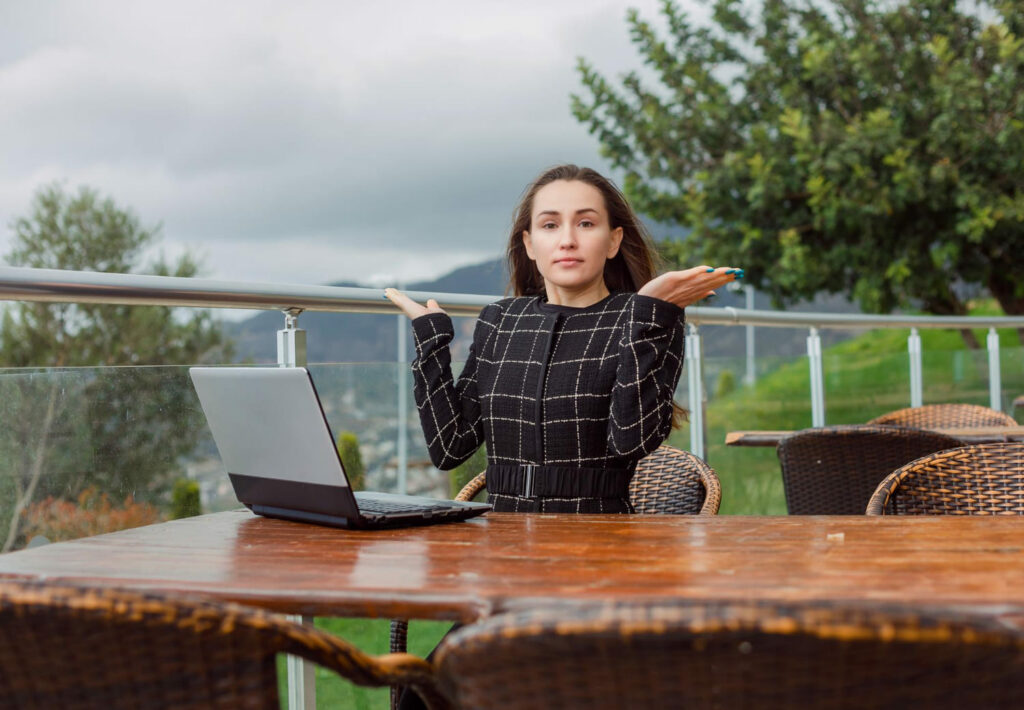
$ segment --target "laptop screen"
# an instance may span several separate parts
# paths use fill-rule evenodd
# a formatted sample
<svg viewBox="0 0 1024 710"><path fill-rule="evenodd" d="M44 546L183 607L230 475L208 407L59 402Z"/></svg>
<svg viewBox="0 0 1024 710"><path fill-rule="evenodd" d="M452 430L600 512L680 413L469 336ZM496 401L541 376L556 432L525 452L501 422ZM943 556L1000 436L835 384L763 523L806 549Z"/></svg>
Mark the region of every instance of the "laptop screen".
<svg viewBox="0 0 1024 710"><path fill-rule="evenodd" d="M305 368L230 367L208 368L190 367L191 376L219 452L228 473L265 478L347 487L348 483L311 379Z"/></svg>

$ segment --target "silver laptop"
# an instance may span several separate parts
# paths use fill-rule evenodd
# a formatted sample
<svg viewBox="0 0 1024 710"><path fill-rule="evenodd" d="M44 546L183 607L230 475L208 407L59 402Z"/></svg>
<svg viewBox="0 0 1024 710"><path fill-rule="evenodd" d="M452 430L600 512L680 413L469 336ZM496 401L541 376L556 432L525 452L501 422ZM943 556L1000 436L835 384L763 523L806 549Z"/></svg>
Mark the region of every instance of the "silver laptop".
<svg viewBox="0 0 1024 710"><path fill-rule="evenodd" d="M192 367L189 372L237 498L253 512L265 516L345 528L374 528L408 526L467 519L491 509L489 505L374 492L352 492L312 379L305 368L227 367L216 368Z"/></svg>

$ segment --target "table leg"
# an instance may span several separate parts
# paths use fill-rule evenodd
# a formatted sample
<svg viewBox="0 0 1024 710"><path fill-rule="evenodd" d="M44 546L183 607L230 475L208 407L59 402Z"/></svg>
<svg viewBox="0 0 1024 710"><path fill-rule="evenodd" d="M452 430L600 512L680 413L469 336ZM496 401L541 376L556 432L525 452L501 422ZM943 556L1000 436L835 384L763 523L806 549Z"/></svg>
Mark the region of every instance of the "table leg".
<svg viewBox="0 0 1024 710"><path fill-rule="evenodd" d="M298 657L288 655L287 660L288 710L316 710L315 664ZM289 618L309 626L313 626L315 617L307 616L290 616Z"/></svg>

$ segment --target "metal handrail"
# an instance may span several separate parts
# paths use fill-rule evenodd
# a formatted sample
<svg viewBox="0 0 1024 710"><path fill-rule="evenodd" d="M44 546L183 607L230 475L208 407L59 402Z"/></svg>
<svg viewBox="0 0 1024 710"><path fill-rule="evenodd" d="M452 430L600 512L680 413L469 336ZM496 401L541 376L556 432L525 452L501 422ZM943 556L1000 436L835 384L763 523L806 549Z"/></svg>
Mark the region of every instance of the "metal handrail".
<svg viewBox="0 0 1024 710"><path fill-rule="evenodd" d="M219 308L320 311L394 314L398 310L383 295L381 289L217 280L212 279L7 267L0 267L0 300ZM1024 316L940 316L847 314L753 310L733 308L688 307L687 322L696 325L754 325L762 327L812 327L826 329L876 328L1024 328ZM486 305L501 296L408 291L409 296L421 302L434 297L445 311L454 316L475 316Z"/></svg>

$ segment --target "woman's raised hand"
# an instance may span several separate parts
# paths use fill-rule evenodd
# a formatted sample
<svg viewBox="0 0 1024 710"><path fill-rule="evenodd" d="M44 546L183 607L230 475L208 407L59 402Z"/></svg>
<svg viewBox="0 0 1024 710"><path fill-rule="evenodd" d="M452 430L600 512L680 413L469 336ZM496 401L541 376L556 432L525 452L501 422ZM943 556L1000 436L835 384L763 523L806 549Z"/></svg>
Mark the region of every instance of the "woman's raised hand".
<svg viewBox="0 0 1024 710"><path fill-rule="evenodd" d="M667 272L653 279L640 288L638 294L661 299L675 304L683 308L714 294L715 289L743 276L743 269L727 267L714 268L706 266L699 266L684 270Z"/></svg>
<svg viewBox="0 0 1024 710"><path fill-rule="evenodd" d="M396 289L392 288L387 288L383 291L386 298L387 298L407 315L411 320L430 313L446 313L439 306L435 299L428 299L426 306L421 305Z"/></svg>

